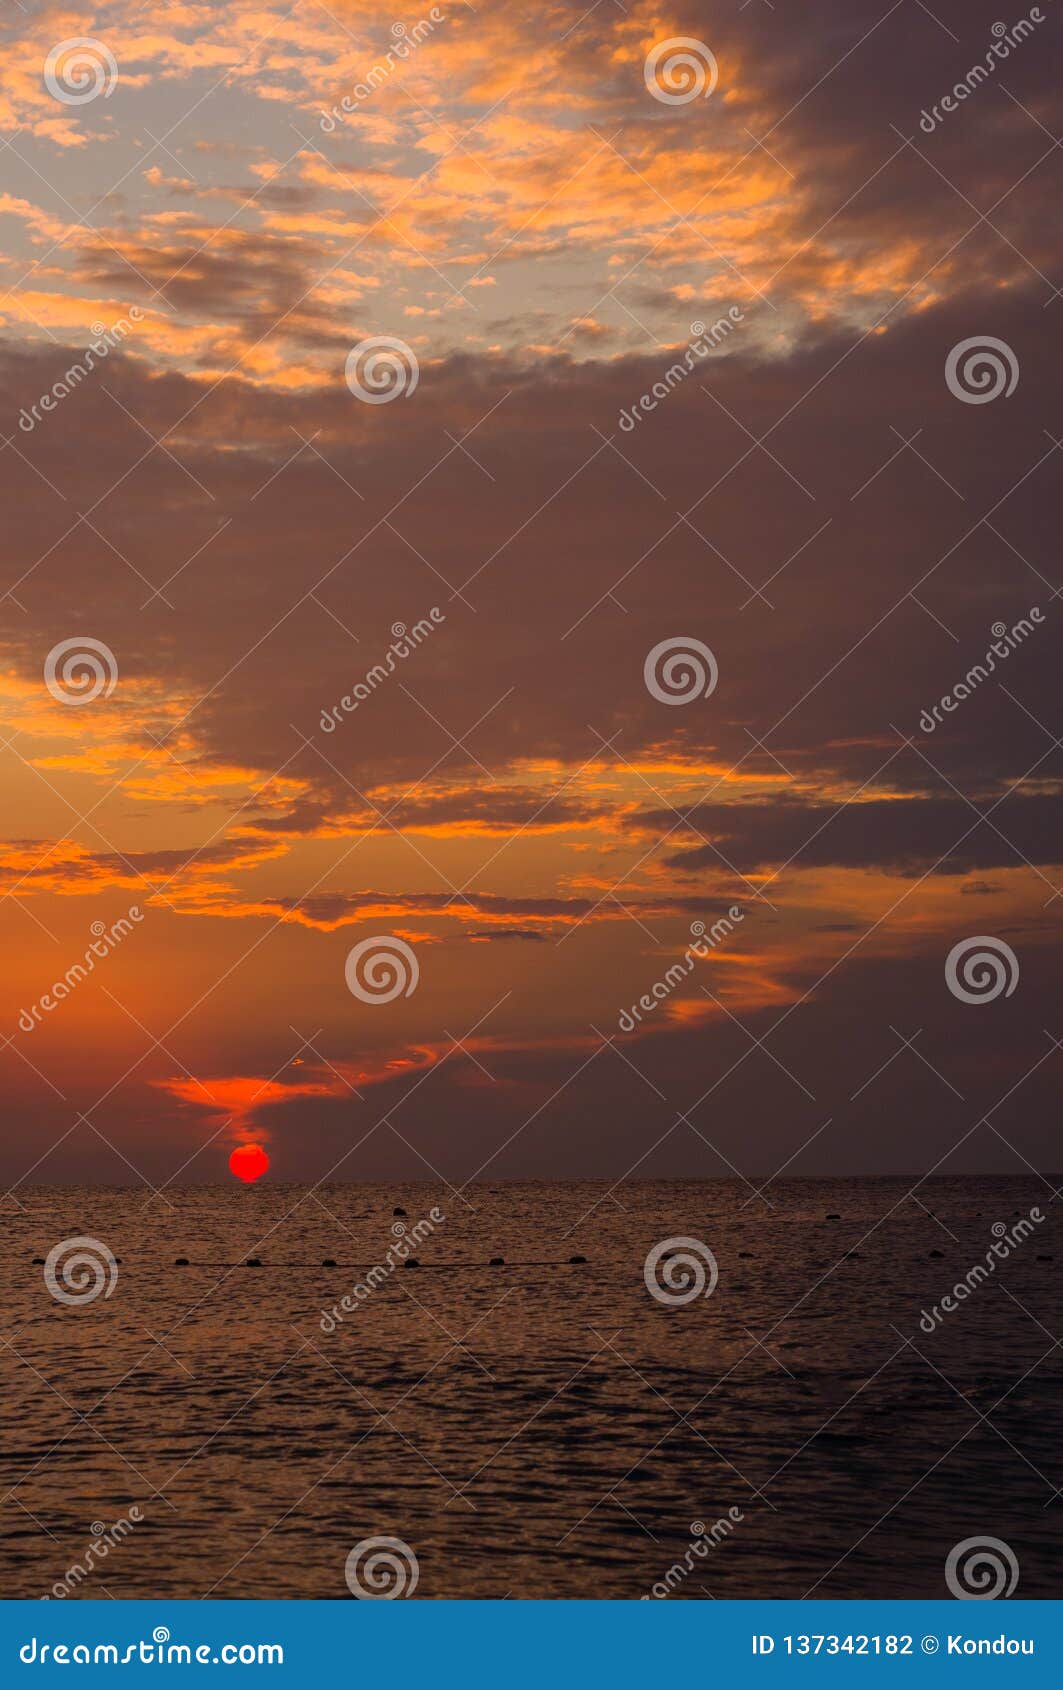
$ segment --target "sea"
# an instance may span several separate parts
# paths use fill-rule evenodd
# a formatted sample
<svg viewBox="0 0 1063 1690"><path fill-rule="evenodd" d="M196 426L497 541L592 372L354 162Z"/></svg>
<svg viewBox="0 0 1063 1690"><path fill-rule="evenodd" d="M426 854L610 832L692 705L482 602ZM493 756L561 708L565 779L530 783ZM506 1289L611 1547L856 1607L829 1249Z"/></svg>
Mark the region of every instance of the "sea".
<svg viewBox="0 0 1063 1690"><path fill-rule="evenodd" d="M606 1183L368 1184L135 1187L19 1187L2 1206L4 1293L0 1322L0 1586L5 1596L39 1598L605 1599L1059 1597L1063 1583L1063 1249L1057 1181L997 1178L776 1180L760 1192L740 1180Z"/></svg>

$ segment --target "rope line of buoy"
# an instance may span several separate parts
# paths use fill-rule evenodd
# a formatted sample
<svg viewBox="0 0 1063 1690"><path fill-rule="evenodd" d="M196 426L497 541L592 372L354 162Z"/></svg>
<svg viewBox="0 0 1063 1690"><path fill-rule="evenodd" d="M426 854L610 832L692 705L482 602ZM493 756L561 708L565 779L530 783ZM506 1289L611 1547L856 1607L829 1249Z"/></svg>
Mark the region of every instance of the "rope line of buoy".
<svg viewBox="0 0 1063 1690"><path fill-rule="evenodd" d="M289 1268L310 1270L317 1268L369 1272L381 1264L373 1262L348 1262L325 1258L319 1263L284 1261L265 1262L254 1257L238 1262L194 1261L179 1256L172 1264L177 1267L234 1268L243 1266L249 1268ZM547 1260L518 1261L507 1263L503 1257L491 1258L489 1262L471 1260L454 1262L423 1262L414 1257L408 1258L400 1265L404 1268L421 1268L438 1271L510 1266L515 1267L562 1267L588 1264L585 1256L572 1256L567 1261Z"/></svg>
<svg viewBox="0 0 1063 1690"><path fill-rule="evenodd" d="M184 1256L173 1260L174 1267L210 1268L274 1268L311 1270L317 1268L348 1270L367 1273L380 1266L378 1262L349 1262L326 1258L319 1263L292 1261L272 1261L265 1263L259 1258L252 1257L239 1261L190 1260ZM563 1267L573 1265L587 1265L587 1258L576 1254L566 1261L544 1260L521 1261L508 1263L501 1257L491 1258L489 1262L473 1261L423 1263L417 1258L409 1257L401 1265L405 1268L425 1268L432 1270L478 1269L487 1266L540 1267ZM46 1259L35 1256L32 1265L42 1265Z"/></svg>

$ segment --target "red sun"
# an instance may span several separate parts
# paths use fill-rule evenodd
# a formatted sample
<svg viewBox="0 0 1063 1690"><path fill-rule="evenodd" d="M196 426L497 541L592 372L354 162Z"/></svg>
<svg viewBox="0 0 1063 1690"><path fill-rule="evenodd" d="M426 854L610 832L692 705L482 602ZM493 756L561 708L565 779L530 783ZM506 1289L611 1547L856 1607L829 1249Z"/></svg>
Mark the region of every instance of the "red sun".
<svg viewBox="0 0 1063 1690"><path fill-rule="evenodd" d="M231 1171L237 1178L246 1183L254 1183L268 1170L270 1163L268 1156L259 1144L245 1144L234 1149L229 1158L229 1166Z"/></svg>

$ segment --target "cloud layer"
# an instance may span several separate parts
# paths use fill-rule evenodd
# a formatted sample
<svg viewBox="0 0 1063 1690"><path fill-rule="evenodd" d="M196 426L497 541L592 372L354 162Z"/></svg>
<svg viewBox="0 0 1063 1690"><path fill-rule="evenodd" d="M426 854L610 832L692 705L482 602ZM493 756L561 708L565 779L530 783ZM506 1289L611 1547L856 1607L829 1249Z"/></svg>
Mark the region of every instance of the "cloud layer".
<svg viewBox="0 0 1063 1690"><path fill-rule="evenodd" d="M10 959L3 1022L16 1128L3 1154L14 1180L83 1113L74 1168L216 1178L234 1136L267 1136L281 1178L417 1172L581 1175L832 1169L910 1171L939 1149L970 1168L1043 1166L1053 1144L1042 1060L1061 910L1058 561L1052 545L1059 490L1059 26L1051 4L947 111L940 102L1001 39L983 5L738 10L568 7L456 6L395 54L392 18L373 5L140 6L125 0L81 16L51 5L11 24L0 68L6 246L0 280L3 781L9 824L0 852L0 910ZM974 1010L947 993L944 958L967 933L997 935L1021 956L1016 998ZM401 938L420 959L417 991L386 1005L361 1005L343 981L346 951L375 933ZM56 42L88 34L114 54L116 86L83 105L50 94L41 71ZM669 105L646 86L646 54L673 36L705 42L718 76L709 96ZM134 900L147 916L134 938L26 1035L17 1020ZM71 708L42 679L57 644L102 641L117 669L113 691ZM352 346L380 334L404 343L406 396L367 404L344 376ZM733 935L631 1032L618 1019L732 905L744 913ZM715 673L682 705L651 683L650 654L669 640L711 651ZM972 404L954 349L986 340L1010 394ZM930 1068L905 1055L869 1093L861 1083L917 1027ZM1033 1070L997 1118L989 1106Z"/></svg>

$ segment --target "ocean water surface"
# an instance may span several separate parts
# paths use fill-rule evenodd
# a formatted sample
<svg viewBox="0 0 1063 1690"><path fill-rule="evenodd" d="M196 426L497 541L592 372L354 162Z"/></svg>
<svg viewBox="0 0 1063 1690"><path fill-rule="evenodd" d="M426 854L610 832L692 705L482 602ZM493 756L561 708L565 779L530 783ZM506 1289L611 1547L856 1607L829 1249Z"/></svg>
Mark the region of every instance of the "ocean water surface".
<svg viewBox="0 0 1063 1690"><path fill-rule="evenodd" d="M344 1571L352 1548L370 1537L399 1538L416 1559L415 1598L941 1597L948 1552L971 1537L994 1536L1013 1551L1022 1596L1059 1596L1063 1561L1063 1242L1054 1190L1039 1179L894 1180L778 1180L758 1199L743 1182L511 1183L454 1191L436 1184L172 1188L160 1198L133 1188L21 1187L3 1209L4 1305L0 1322L0 1576L5 1597L351 1597ZM63 1240L96 1239L118 1259L112 1287L83 1302L61 1302L47 1288L41 1263ZM650 1294L644 1263L659 1243L692 1238L712 1254L718 1276L710 1294L679 1303ZM990 1246L1034 1210L1043 1218L983 1275ZM400 1227L419 1266L397 1262Z"/></svg>

